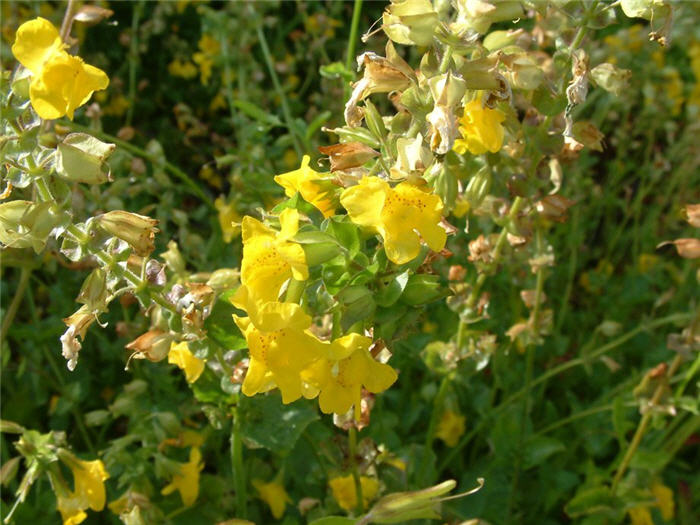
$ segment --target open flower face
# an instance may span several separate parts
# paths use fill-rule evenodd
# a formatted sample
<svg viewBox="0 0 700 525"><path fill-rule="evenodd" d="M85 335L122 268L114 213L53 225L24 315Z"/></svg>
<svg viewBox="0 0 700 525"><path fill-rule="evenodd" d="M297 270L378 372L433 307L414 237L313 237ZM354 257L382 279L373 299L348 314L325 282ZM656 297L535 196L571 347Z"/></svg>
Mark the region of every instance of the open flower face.
<svg viewBox="0 0 700 525"><path fill-rule="evenodd" d="M57 507L62 516L64 525L76 525L87 519L87 514L83 511L88 508L99 512L104 508L106 500L106 494L104 483L109 477L101 460L85 461L72 457L68 465L73 473L74 483L74 488L73 492L59 494L57 500Z"/></svg>
<svg viewBox="0 0 700 525"><path fill-rule="evenodd" d="M301 281L308 279L308 270L305 254L301 246L289 240L298 231L299 212L293 209L285 209L280 215L281 232L277 232L255 219L248 216L244 217L242 224L243 256L241 267L241 282L248 287L251 294L261 302L274 301L278 299L282 285L291 277Z"/></svg>
<svg viewBox="0 0 700 525"><path fill-rule="evenodd" d="M481 101L475 100L465 104L463 116L460 120L459 131L463 138L455 140L453 150L460 154L464 154L468 151L476 156L488 152L496 153L501 149L504 139L504 130L502 123L505 119L505 115L501 110L482 107Z"/></svg>
<svg viewBox="0 0 700 525"><path fill-rule="evenodd" d="M345 207L352 222L371 229L382 237L387 258L397 264L404 264L414 259L420 252L420 243L421 237L433 251L443 250L446 240L446 232L440 225L443 204L438 196L424 191L406 181L391 189L388 183L376 177L365 177L356 185L345 190L341 196L341 204Z"/></svg>
<svg viewBox="0 0 700 525"><path fill-rule="evenodd" d="M250 316L245 318L234 316L234 320L245 336L249 347L250 355L249 367L242 386L242 392L249 397L279 386L283 403L290 403L300 398L304 390L300 372L323 356L323 343L308 331L311 324L311 319L298 304L290 303L270 302L258 305L249 312Z"/></svg>
<svg viewBox="0 0 700 525"><path fill-rule="evenodd" d="M33 73L30 85L30 98L32 105L39 116L45 119L57 119L65 114L72 120L75 109L88 101L94 91L105 89L109 83L107 75L98 68L84 63L82 59L66 53L58 31L51 23L41 17L20 26L12 50L18 61Z"/></svg>
<svg viewBox="0 0 700 525"><path fill-rule="evenodd" d="M379 393L390 387L397 380L397 374L389 365L381 363L373 359L368 349L372 339L356 334L350 334L331 342L327 351L327 357L319 360L302 373L302 379L320 392L319 403L323 413L345 414L354 404L354 417L359 420L361 413L361 390L363 386L370 392Z"/></svg>
<svg viewBox="0 0 700 525"><path fill-rule="evenodd" d="M337 199L333 194L334 187L332 182L322 174L315 171L309 166L310 156L304 155L300 168L296 170L276 176L274 180L285 189L285 193L288 197L292 197L298 192L301 194L302 198L317 208L326 218L334 215L337 204Z"/></svg>

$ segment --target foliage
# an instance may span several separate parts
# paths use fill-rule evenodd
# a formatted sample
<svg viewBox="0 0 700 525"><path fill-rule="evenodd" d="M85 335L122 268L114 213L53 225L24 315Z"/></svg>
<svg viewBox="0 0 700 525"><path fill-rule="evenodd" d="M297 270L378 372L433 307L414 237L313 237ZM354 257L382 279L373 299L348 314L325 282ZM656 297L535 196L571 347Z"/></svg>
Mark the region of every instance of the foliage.
<svg viewBox="0 0 700 525"><path fill-rule="evenodd" d="M582 1L394 0L387 4L351 2L231 2L3 3L0 241L2 245L2 514L7 523L99 520L111 523L395 523L430 519L453 523L692 523L697 522L700 340L697 150L700 103L700 40L697 5L663 0Z"/></svg>

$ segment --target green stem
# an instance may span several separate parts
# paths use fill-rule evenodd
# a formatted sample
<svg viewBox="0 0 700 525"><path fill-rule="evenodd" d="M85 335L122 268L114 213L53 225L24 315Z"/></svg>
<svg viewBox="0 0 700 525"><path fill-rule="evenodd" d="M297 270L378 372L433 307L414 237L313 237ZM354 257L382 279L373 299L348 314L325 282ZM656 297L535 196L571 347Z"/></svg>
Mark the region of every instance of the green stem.
<svg viewBox="0 0 700 525"><path fill-rule="evenodd" d="M447 46L442 57L439 67L439 72L442 74L446 73L449 68L451 61L453 51L451 46Z"/></svg>
<svg viewBox="0 0 700 525"><path fill-rule="evenodd" d="M440 414L444 405L444 402L452 376L452 374L446 374L442 380L437 394L434 400L433 407L426 437L425 448L428 449L433 445L435 429L437 425L438 414ZM425 453L424 458L424 463L427 456Z"/></svg>
<svg viewBox="0 0 700 525"><path fill-rule="evenodd" d="M364 506L361 481L356 457L357 451L357 430L354 424L350 426L348 438L349 442L349 456L356 492L356 506L358 515L361 515L364 511Z"/></svg>
<svg viewBox="0 0 700 525"><path fill-rule="evenodd" d="M649 409L642 417L631 442L628 447L613 479L611 489L612 494L615 494L617 488L619 483L627 469L645 433L653 415L653 410ZM657 405L665 391L666 385L666 381L660 381L649 403L650 409ZM671 364L665 377L668 379L672 378L682 361L681 355L677 354Z"/></svg>
<svg viewBox="0 0 700 525"><path fill-rule="evenodd" d="M346 59L346 69L349 71L354 71L355 50L357 41L362 4L362 0L355 0L354 5L349 38ZM351 93L351 88L349 83L344 86L345 98L348 99Z"/></svg>
<svg viewBox="0 0 700 525"><path fill-rule="evenodd" d="M131 126L133 116L135 99L136 85L136 69L138 65L139 54L138 49L138 28L144 5L144 0L140 0L135 6L132 16L131 33L130 46L128 58L129 66L128 93L128 97L129 105L127 111L125 123L126 126Z"/></svg>
<svg viewBox="0 0 700 525"><path fill-rule="evenodd" d="M243 451L240 418L239 407L237 402L233 409L233 414L232 431L230 441L232 468L236 499L236 515L242 519L247 519L247 485L243 462Z"/></svg>
<svg viewBox="0 0 700 525"><path fill-rule="evenodd" d="M611 403L603 406L595 407L578 412L556 422L536 432L537 435L541 435L546 434L561 427L580 419L584 418L603 412L613 410L614 407Z"/></svg>
<svg viewBox="0 0 700 525"><path fill-rule="evenodd" d="M213 200L184 172L167 161L160 159L141 148L112 135L69 121L65 121L61 124L72 130L90 134L99 139L113 143L136 156L143 158L155 165L160 165L167 172L179 179L196 195L213 210L216 210Z"/></svg>
<svg viewBox="0 0 700 525"><path fill-rule="evenodd" d="M0 345L4 345L5 339L7 335L8 331L14 320L15 316L24 296L33 269L31 268L24 267L21 269L19 282L17 288L10 304L5 313L0 330Z"/></svg>
<svg viewBox="0 0 700 525"><path fill-rule="evenodd" d="M303 152L301 147L299 138L297 135L286 95L280 83L279 79L275 70L273 60L261 25L257 24L256 30L267 68L272 79L275 90L280 99L284 118L288 129L293 140L294 148L299 158L303 157Z"/></svg>

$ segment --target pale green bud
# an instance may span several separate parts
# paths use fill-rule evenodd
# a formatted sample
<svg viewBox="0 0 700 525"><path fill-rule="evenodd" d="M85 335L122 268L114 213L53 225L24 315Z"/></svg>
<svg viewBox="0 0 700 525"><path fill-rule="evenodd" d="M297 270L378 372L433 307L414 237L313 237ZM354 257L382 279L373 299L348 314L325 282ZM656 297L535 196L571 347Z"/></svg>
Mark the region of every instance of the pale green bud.
<svg viewBox="0 0 700 525"><path fill-rule="evenodd" d="M597 66L590 71L590 75L593 81L599 86L605 90L618 96L627 88L631 74L631 70L618 68L609 63L604 63Z"/></svg>
<svg viewBox="0 0 700 525"><path fill-rule="evenodd" d="M80 133L71 133L58 146L56 169L59 174L71 181L89 184L99 184L110 180L109 171L103 172L103 166L105 161L114 150L116 145L102 142L88 134Z"/></svg>
<svg viewBox="0 0 700 525"><path fill-rule="evenodd" d="M37 254L43 249L49 236L54 229L64 224L70 218L67 214L59 209L54 203L48 202L35 203L23 200L16 200L0 204L0 241L8 247L17 248L23 248L32 247Z"/></svg>
<svg viewBox="0 0 700 525"><path fill-rule="evenodd" d="M158 221L149 217L124 211L118 210L105 213L95 218L98 225L104 230L127 243L133 248L135 253L140 256L145 256L151 253L154 248L154 240L155 234L159 231L155 227Z"/></svg>
<svg viewBox="0 0 700 525"><path fill-rule="evenodd" d="M390 39L397 43L407 45L429 46L432 42L434 33L439 22L437 13L429 0L392 0L391 4L383 14L383 23L382 28Z"/></svg>
<svg viewBox="0 0 700 525"><path fill-rule="evenodd" d="M432 487L417 491L395 493L384 496L375 504L366 518L366 522L387 524L392 523L401 523L415 519L440 519L439 509L440 497L453 490L456 485L455 480L449 480Z"/></svg>

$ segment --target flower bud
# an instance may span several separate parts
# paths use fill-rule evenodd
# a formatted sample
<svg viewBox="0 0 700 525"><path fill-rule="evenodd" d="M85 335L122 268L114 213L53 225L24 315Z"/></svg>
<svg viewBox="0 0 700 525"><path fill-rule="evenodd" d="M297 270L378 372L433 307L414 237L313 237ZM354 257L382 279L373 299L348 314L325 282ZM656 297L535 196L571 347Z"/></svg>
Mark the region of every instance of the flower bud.
<svg viewBox="0 0 700 525"><path fill-rule="evenodd" d="M620 69L609 63L604 63L597 66L590 71L590 75L593 81L599 86L605 90L619 96L627 88L629 79L631 76L631 71L627 69Z"/></svg>
<svg viewBox="0 0 700 525"><path fill-rule="evenodd" d="M124 211L119 210L106 213L96 217L97 224L107 232L128 243L134 250L137 255L146 256L152 252L154 248L154 237L158 230L155 226L158 221L149 217Z"/></svg>
<svg viewBox="0 0 700 525"><path fill-rule="evenodd" d="M437 485L422 490L407 492L400 492L387 495L382 498L374 505L369 514L372 523L399 523L415 519L440 519L439 506L442 496L453 490L457 483L453 480L449 480Z"/></svg>
<svg viewBox="0 0 700 525"><path fill-rule="evenodd" d="M522 37L528 34L522 29L518 29L516 30L511 30L507 31L501 30L491 32L483 39L483 46L489 51L493 51L516 44Z"/></svg>
<svg viewBox="0 0 700 525"><path fill-rule="evenodd" d="M115 149L115 145L102 142L88 134L80 133L71 133L58 146L56 169L60 175L73 182L80 182L88 184L98 184L111 180L109 171L105 173L103 167L105 161Z"/></svg>
<svg viewBox="0 0 700 525"><path fill-rule="evenodd" d="M158 329L151 329L126 345L125 348L133 351L131 358L138 359L148 359L149 361L156 362L160 361L167 356L171 345L174 339L173 335Z"/></svg>
<svg viewBox="0 0 700 525"><path fill-rule="evenodd" d="M168 242L168 250L162 253L160 257L165 260L168 268L175 274L179 276L185 275L186 271L186 267L185 262L179 250L177 243L172 240Z"/></svg>
<svg viewBox="0 0 700 525"><path fill-rule="evenodd" d="M382 18L383 23L382 28L390 39L397 43L407 45L429 46L432 42L434 32L438 24L438 16L429 0L392 0L391 5L387 7Z"/></svg>
<svg viewBox="0 0 700 525"><path fill-rule="evenodd" d="M479 206L479 205L490 192L492 179L491 174L488 168L484 167L471 177L467 185L465 192L465 197L473 209Z"/></svg>
<svg viewBox="0 0 700 525"><path fill-rule="evenodd" d="M319 147L318 151L329 156L331 172L338 170L345 170L361 166L366 162L373 158L377 157L379 153L373 149L359 142L349 142L345 143Z"/></svg>
<svg viewBox="0 0 700 525"><path fill-rule="evenodd" d="M518 89L527 90L534 90L541 84L544 78L544 72L531 57L525 54L504 56L502 60L508 69L505 75L511 86Z"/></svg>
<svg viewBox="0 0 700 525"><path fill-rule="evenodd" d="M455 24L460 30L465 31L470 29L481 34L485 34L493 23L518 19L523 15L523 9L520 2L516 1L488 0L457 0L458 17Z"/></svg>
<svg viewBox="0 0 700 525"><path fill-rule="evenodd" d="M92 313L96 314L107 311L107 300L109 292L107 285L105 271L101 268L97 268L91 272L82 285L81 290L76 300L78 302L85 305Z"/></svg>
<svg viewBox="0 0 700 525"><path fill-rule="evenodd" d="M48 238L53 230L63 224L70 217L51 202L34 203L30 201L16 200L0 204L0 241L8 247L17 248L23 248L32 247L37 254L42 251Z"/></svg>

